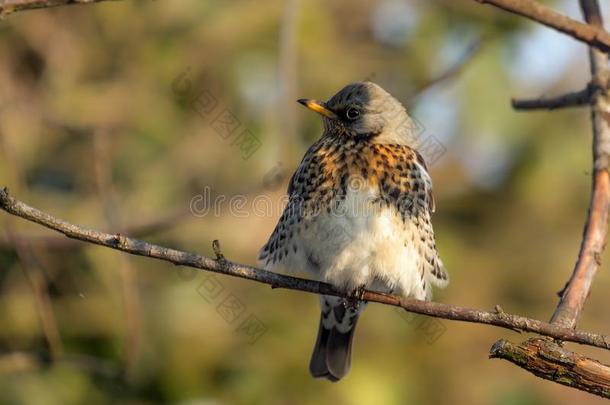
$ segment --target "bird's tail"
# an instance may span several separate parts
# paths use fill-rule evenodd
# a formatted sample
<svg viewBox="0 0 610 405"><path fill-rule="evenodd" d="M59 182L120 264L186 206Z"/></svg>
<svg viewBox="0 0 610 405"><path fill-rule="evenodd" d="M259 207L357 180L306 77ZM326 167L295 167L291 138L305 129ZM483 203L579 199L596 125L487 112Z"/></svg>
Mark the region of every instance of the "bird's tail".
<svg viewBox="0 0 610 405"><path fill-rule="evenodd" d="M338 381L348 373L351 365L351 351L354 333L358 317L366 305L364 302L352 301L337 297L329 296L320 296L321 315L318 334L310 363L310 374L316 378L325 378L334 382Z"/></svg>

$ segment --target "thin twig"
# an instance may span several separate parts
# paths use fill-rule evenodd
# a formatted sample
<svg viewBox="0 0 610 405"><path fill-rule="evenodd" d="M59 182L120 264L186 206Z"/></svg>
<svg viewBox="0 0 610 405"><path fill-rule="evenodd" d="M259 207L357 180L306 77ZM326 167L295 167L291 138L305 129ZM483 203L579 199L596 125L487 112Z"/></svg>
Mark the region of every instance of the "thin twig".
<svg viewBox="0 0 610 405"><path fill-rule="evenodd" d="M414 99L418 97L432 87L439 83L444 82L457 76L462 72L465 67L479 52L482 49L483 39L477 39L470 45L468 47L462 56L446 70L437 76L432 78L428 81L420 85L416 88L412 97Z"/></svg>
<svg viewBox="0 0 610 405"><path fill-rule="evenodd" d="M106 1L118 1L116 0L0 0L0 16L5 16L15 12L35 9L48 8L68 5L87 4L96 3Z"/></svg>
<svg viewBox="0 0 610 405"><path fill-rule="evenodd" d="M474 0L483 4L489 4L518 15L522 16L566 34L575 39L586 43L602 51L610 52L610 34L601 28L597 26L586 24L572 19L534 0Z"/></svg>
<svg viewBox="0 0 610 405"><path fill-rule="evenodd" d="M574 328L580 313L589 294L593 279L601 264L601 256L605 246L608 230L608 212L610 208L610 176L608 172L608 166L610 158L610 99L607 93L610 70L608 66L608 55L596 49L590 48L590 59L592 79L591 112L593 131L593 173L591 201L578 258L571 277L563 291L560 302L553 315L551 322L567 327ZM581 8L587 22L597 27L603 27L602 17L597 0L580 0Z"/></svg>
<svg viewBox="0 0 610 405"><path fill-rule="evenodd" d="M109 234L81 227L56 218L15 199L8 194L8 189L0 190L0 208L9 213L62 233L68 237L137 255L149 257L181 265L242 278L270 285L275 288L283 288L319 294L338 296L349 298L349 294L325 283L288 276L224 260L219 245L215 245L216 259L148 243L119 234ZM603 348L610 349L610 337L571 329L516 315L509 314L502 311L486 311L433 302L429 302L403 298L387 294L365 291L362 296L365 301L375 302L404 308L407 311L446 319L492 325L517 331L532 332L562 340Z"/></svg>
<svg viewBox="0 0 610 405"><path fill-rule="evenodd" d="M589 86L582 90L549 98L527 99L512 99L511 102L512 107L517 110L536 110L543 109L552 110L567 107L577 107L589 105L592 92Z"/></svg>

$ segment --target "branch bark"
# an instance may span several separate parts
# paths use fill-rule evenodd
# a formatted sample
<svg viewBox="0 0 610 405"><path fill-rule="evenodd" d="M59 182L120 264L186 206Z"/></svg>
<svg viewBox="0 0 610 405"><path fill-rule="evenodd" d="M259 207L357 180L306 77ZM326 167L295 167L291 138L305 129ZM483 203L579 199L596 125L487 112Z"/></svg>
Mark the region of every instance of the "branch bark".
<svg viewBox="0 0 610 405"><path fill-rule="evenodd" d="M518 345L505 340L501 340L495 343L491 350L490 358L501 358L509 361L529 371L538 377L556 382L560 384L575 388L606 398L610 398L610 367L593 359L568 351L549 339L534 338Z"/></svg>
<svg viewBox="0 0 610 405"><path fill-rule="evenodd" d="M56 7L65 5L86 4L96 3L104 1L118 1L116 0L0 0L0 16L5 16L15 12L36 9Z"/></svg>
<svg viewBox="0 0 610 405"><path fill-rule="evenodd" d="M493 5L506 11L522 16L568 35L575 39L586 43L593 47L605 52L610 52L610 34L601 27L582 23L557 12L552 9L533 0L474 0L480 3Z"/></svg>
<svg viewBox="0 0 610 405"><path fill-rule="evenodd" d="M41 225L72 238L136 255L150 257L180 265L242 278L270 285L274 288L283 288L319 294L339 296L347 298L356 298L335 288L329 284L275 273L225 260L215 242L216 259L148 243L118 234L110 234L80 227L49 215L11 197L6 189L0 191L0 208L11 214ZM486 311L440 303L415 300L365 290L357 299L400 307L410 312L452 320L492 325L516 331L532 332L558 339L606 349L610 349L610 337L571 329L516 315L506 313L497 307L495 311Z"/></svg>

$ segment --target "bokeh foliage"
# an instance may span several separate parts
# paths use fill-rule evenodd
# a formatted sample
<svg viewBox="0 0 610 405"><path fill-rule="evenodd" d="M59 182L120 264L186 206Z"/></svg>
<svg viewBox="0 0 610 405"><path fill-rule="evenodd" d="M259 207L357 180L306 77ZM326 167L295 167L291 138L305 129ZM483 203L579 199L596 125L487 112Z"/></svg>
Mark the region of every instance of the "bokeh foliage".
<svg viewBox="0 0 610 405"><path fill-rule="evenodd" d="M193 198L210 190L211 197L245 195L249 204L259 194L279 203L288 179L308 145L320 135L321 122L293 101L299 97L327 98L346 83L367 78L379 83L409 106L426 131L442 142L448 151L431 168L438 208L434 220L440 252L452 276L450 288L435 295L437 300L485 309L500 303L505 311L548 320L577 254L590 187L590 123L587 109L519 114L510 108L509 97L553 94L582 87L588 78L585 46L497 10L467 0L407 1L183 1L126 1L13 14L0 22L0 181L27 203L79 224L104 229L109 227L96 178L94 137L105 137L106 152L100 161L109 174L122 225L125 229L187 210ZM35 270L43 275L66 357L53 365L24 267L8 236L9 217L0 214L0 330L0 403L153 403L347 403L532 404L595 401L591 396L537 379L508 364L486 358L490 345L499 338L523 339L513 333L488 327L441 321L445 331L433 344L425 333L387 307L370 305L359 325L351 374L337 385L311 379L306 371L319 317L316 297L222 277L215 279L265 325L267 332L252 344L217 312L218 302L202 294L203 274L182 273L166 264L140 258L124 259L115 251L79 244L61 244L52 234L22 221L11 221L13 234L26 235ZM279 216L277 205L272 215L234 215L225 200L219 215L178 215L179 223L142 237L158 243L211 255L211 240L220 239L227 257L251 265ZM199 115L177 95L172 85L181 73L187 73L194 90L211 93L219 102L214 114L226 108L261 141L261 147L248 160L211 125L215 114ZM139 340L132 372L124 379L126 314L121 271L126 259L134 271L139 300ZM605 295L610 279L604 264L579 325L588 330L607 332L610 316ZM415 97L415 90L450 67L474 41L483 45L459 75ZM548 2L577 18L574 2ZM287 7L297 7L293 25L287 25ZM595 357L609 363L610 355L595 351ZM277 170L279 181L266 181Z"/></svg>

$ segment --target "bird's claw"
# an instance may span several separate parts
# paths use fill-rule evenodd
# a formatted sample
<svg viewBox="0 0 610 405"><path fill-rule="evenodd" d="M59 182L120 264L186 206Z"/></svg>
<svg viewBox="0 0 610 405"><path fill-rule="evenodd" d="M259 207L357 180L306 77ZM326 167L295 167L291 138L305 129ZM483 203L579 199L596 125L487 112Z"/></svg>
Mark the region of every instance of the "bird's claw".
<svg viewBox="0 0 610 405"><path fill-rule="evenodd" d="M357 310L360 304L363 300L364 294L366 290L364 285L362 285L357 288L348 294L348 297L345 302L346 308L352 310Z"/></svg>

